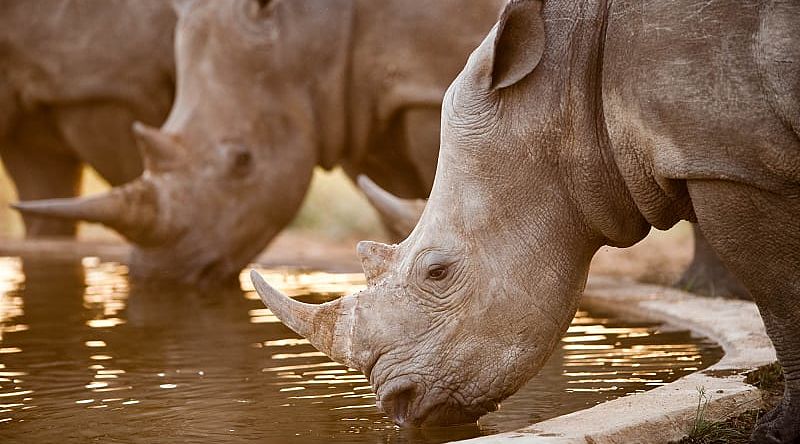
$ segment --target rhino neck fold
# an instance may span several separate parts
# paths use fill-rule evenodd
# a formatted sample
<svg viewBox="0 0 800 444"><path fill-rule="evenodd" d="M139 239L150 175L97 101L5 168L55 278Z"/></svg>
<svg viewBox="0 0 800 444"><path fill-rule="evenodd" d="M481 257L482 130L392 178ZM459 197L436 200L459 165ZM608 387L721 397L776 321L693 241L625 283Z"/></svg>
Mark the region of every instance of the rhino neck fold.
<svg viewBox="0 0 800 444"><path fill-rule="evenodd" d="M546 32L550 40L547 50L556 56L550 63L548 76L554 76L560 84L552 102L566 112L560 117L570 128L572 139L559 154L559 164L565 167L566 186L585 223L610 246L627 247L641 240L648 232L650 227L638 210L617 164L607 129L603 103L603 64L609 3L605 0L586 2L552 2L546 4ZM566 17L581 17L581 20L565 20Z"/></svg>

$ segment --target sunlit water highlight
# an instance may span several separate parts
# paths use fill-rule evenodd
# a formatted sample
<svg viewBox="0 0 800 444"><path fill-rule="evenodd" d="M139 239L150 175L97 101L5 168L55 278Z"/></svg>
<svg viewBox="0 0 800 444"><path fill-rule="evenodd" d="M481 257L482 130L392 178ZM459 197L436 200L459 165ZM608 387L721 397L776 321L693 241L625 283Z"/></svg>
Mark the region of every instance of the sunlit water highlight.
<svg viewBox="0 0 800 444"><path fill-rule="evenodd" d="M505 431L663 384L718 361L721 349L686 332L664 329L657 324L626 322L605 314L579 311L562 343L541 373L496 412L482 418L480 425L421 431L399 430L378 411L369 383L362 374L331 361L283 326L259 300L248 280L242 279L242 289L209 296L178 291L129 288L124 266L87 257L78 262L54 262L0 258L0 442L178 442L182 443L233 442L436 442ZM319 303L363 287L363 275L262 269L267 279L286 293L303 301Z"/></svg>

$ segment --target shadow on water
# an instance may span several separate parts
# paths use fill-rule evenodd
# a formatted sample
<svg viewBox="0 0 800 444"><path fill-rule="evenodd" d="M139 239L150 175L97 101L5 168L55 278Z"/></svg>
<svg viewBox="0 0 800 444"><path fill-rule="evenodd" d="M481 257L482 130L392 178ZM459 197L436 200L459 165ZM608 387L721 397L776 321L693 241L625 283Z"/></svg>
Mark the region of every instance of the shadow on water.
<svg viewBox="0 0 800 444"><path fill-rule="evenodd" d="M209 293L154 287L128 287L126 267L89 258L73 262L0 258L0 442L296 442L441 442L512 429L664 383L717 361L722 354L718 348L684 331L665 330L657 324L624 322L601 313L579 312L557 353L537 377L478 425L424 430L399 430L376 409L374 396L364 375L331 361L282 325L258 299L248 281L242 281L242 289L219 290ZM321 302L361 288L364 278L358 274L334 274L265 269L268 278L288 294L308 302Z"/></svg>

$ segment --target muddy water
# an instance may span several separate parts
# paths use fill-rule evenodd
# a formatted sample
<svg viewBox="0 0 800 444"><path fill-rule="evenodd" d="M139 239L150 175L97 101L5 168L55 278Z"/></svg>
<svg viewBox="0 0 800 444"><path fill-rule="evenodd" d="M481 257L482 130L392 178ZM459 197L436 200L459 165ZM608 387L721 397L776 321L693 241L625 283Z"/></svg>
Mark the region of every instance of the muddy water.
<svg viewBox="0 0 800 444"><path fill-rule="evenodd" d="M247 281L242 290L208 296L186 292L129 289L124 266L88 258L75 262L46 262L0 257L0 442L204 443L241 442L435 442L505 431L633 392L647 390L717 361L721 355L720 349L683 331L668 330L656 324L626 322L603 313L579 312L561 346L543 371L516 395L505 402L501 411L483 417L481 425L421 431L399 430L378 412L368 383L361 374L330 361L286 328L261 304ZM289 294L308 302L321 302L362 286L362 275L267 271L267 278Z"/></svg>

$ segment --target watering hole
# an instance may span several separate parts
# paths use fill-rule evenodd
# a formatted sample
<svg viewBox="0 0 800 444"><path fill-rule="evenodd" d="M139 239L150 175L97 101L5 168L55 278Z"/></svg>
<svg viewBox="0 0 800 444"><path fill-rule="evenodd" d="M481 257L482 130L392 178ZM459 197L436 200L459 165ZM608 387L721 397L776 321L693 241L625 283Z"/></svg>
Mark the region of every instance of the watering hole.
<svg viewBox="0 0 800 444"><path fill-rule="evenodd" d="M400 430L376 409L374 396L364 375L331 361L281 324L264 306L244 278L241 291L228 291L206 296L184 291L128 288L125 266L88 257L76 262L0 258L0 442L171 442L192 443L221 442L438 442L506 431L632 393L656 387L716 362L723 354L719 347L704 339L654 323L625 321L607 313L580 310L561 344L544 369L519 392L503 403L501 410L483 417L478 425L425 430ZM363 287L363 275L288 270L261 270L268 280L286 293L306 302L322 302Z"/></svg>

